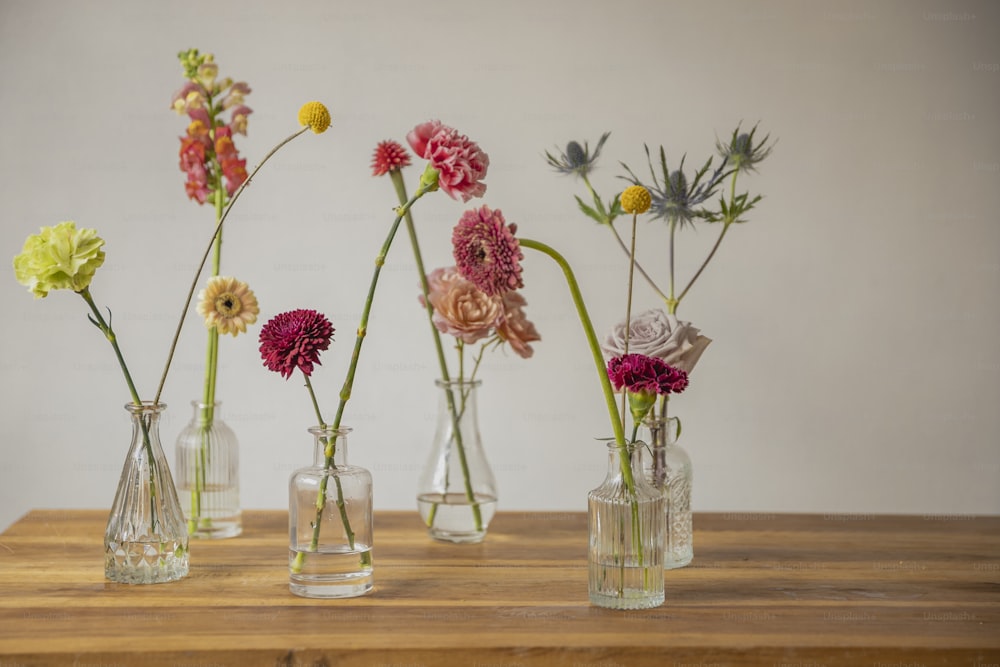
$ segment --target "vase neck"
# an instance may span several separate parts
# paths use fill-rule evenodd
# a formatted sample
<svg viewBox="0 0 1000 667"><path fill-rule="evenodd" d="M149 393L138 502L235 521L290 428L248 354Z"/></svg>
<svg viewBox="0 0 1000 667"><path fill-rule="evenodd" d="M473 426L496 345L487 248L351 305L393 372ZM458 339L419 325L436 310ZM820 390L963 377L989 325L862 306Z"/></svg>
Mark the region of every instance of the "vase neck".
<svg viewBox="0 0 1000 667"><path fill-rule="evenodd" d="M665 419L660 417L645 419L644 424L649 433L648 444L654 448L667 448L676 444L676 426L673 419Z"/></svg>
<svg viewBox="0 0 1000 667"><path fill-rule="evenodd" d="M445 382L437 379L435 383L441 391L439 402L439 418L451 420L451 407L453 406L456 414L462 422L470 421L477 422L477 389L481 386L481 381L477 380L471 382L467 381L455 380Z"/></svg>
<svg viewBox="0 0 1000 667"><path fill-rule="evenodd" d="M194 415L193 419L195 423L202 424L211 424L217 419L221 419L221 401L217 401L210 403L195 400L190 402L194 410Z"/></svg>
<svg viewBox="0 0 1000 667"><path fill-rule="evenodd" d="M166 409L166 404L162 403L154 404L145 400L140 406L134 403L128 403L124 406L130 415L133 427L133 441L142 440L145 435L158 441L158 425L160 414Z"/></svg>
<svg viewBox="0 0 1000 667"><path fill-rule="evenodd" d="M353 430L347 427L335 428L328 426L318 426L308 429L314 438L314 464L318 466L325 466L328 457L332 457L332 464L336 467L343 467L347 465L347 435Z"/></svg>
<svg viewBox="0 0 1000 667"><path fill-rule="evenodd" d="M608 479L617 478L622 476L622 459L621 448L614 442L609 442L607 446L608 448ZM643 447L635 444L625 444L625 449L629 458L634 476L641 476L642 472L642 457Z"/></svg>

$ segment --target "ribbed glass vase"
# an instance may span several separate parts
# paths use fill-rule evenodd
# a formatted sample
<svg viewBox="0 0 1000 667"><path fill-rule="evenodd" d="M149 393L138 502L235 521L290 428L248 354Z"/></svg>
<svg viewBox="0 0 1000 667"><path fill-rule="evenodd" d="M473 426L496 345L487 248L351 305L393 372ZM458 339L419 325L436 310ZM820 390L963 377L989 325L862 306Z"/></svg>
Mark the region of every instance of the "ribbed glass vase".
<svg viewBox="0 0 1000 667"><path fill-rule="evenodd" d="M209 404L193 400L194 417L178 436L175 451L178 495L187 521L187 529L190 537L206 539L220 539L238 536L242 531L241 512L239 496L239 453L236 435L222 419L220 402Z"/></svg>
<svg viewBox="0 0 1000 667"><path fill-rule="evenodd" d="M589 536L589 598L594 605L616 609L644 609L660 606L664 600L663 552L664 546L664 502L662 494L648 483L643 473L641 446L608 444L608 473L603 483L588 494Z"/></svg>
<svg viewBox="0 0 1000 667"><path fill-rule="evenodd" d="M175 581L187 575L189 567L188 538L186 527L169 468L160 443L159 418L166 405L147 402L140 405L132 403L124 405L132 420L132 438L107 524L104 542L105 550L105 577L112 581L130 584L148 584Z"/></svg>

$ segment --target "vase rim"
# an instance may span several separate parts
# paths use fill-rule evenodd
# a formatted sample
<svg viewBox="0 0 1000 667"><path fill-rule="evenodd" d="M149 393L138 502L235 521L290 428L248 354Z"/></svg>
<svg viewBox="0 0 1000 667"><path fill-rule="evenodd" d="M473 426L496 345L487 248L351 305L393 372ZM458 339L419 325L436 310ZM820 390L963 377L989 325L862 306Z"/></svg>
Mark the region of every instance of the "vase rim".
<svg viewBox="0 0 1000 667"><path fill-rule="evenodd" d="M353 431L353 427L345 426L334 427L330 425L316 425L307 429L310 434L317 435L327 435L331 434L341 436L346 436Z"/></svg>
<svg viewBox="0 0 1000 667"><path fill-rule="evenodd" d="M435 383L439 388L462 387L470 387L474 388L478 387L482 384L482 380L478 379L471 380L457 379L451 379L447 381L436 378Z"/></svg>
<svg viewBox="0 0 1000 667"><path fill-rule="evenodd" d="M137 414L153 412L159 413L166 409L167 405L163 402L155 403L152 401L142 401L140 405L133 402L126 403L124 406L126 410L133 414Z"/></svg>
<svg viewBox="0 0 1000 667"><path fill-rule="evenodd" d="M199 408L212 407L220 407L223 402L219 400L216 400L211 403L196 399L197 400L191 400L190 403L193 407Z"/></svg>

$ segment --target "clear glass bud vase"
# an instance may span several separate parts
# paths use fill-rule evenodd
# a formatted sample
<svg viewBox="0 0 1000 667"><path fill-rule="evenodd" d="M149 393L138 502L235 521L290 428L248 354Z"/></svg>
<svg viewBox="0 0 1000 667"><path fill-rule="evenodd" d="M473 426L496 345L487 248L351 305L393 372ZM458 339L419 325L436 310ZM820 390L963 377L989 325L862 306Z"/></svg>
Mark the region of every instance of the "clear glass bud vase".
<svg viewBox="0 0 1000 667"><path fill-rule="evenodd" d="M161 446L159 434L159 418L166 406L145 401L141 406L133 403L124 405L132 420L132 438L106 528L105 539L105 577L112 581L131 584L148 584L174 581L186 576L189 568L188 537L182 513L168 465Z"/></svg>
<svg viewBox="0 0 1000 667"><path fill-rule="evenodd" d="M675 440L673 425L667 420L657 418L646 421L652 453L646 473L648 479L664 496L667 516L665 536L664 569L672 569L686 566L693 561L693 530L691 506L691 498L693 471L690 456Z"/></svg>
<svg viewBox="0 0 1000 667"><path fill-rule="evenodd" d="M488 526L496 510L497 498L496 481L486 457L479 432L476 402L476 392L481 382L456 381L444 382L439 379L436 383L440 390L437 424L430 455L418 482L417 501L419 511L431 537L438 540L459 543L479 543L485 538Z"/></svg>
<svg viewBox="0 0 1000 667"><path fill-rule="evenodd" d="M628 445L621 447L614 443L608 443L608 473L603 483L588 494L589 534L589 598L594 605L616 609L643 609L660 606L664 600L663 552L664 546L664 501L660 492L649 484L643 474L641 446Z"/></svg>
<svg viewBox="0 0 1000 667"><path fill-rule="evenodd" d="M373 584L372 545L372 476L366 469L348 464L346 437L352 429L321 426L308 429L315 441L314 465L294 471L289 483L289 588L292 593L307 598L339 598L359 596L371 591Z"/></svg>
<svg viewBox="0 0 1000 667"><path fill-rule="evenodd" d="M239 462L238 443L234 433L221 418L221 402L209 404L193 400L194 414L192 420L179 435L176 442L176 479L179 498L186 518L188 534L193 538L218 539L238 536L242 533L241 512L239 498Z"/></svg>

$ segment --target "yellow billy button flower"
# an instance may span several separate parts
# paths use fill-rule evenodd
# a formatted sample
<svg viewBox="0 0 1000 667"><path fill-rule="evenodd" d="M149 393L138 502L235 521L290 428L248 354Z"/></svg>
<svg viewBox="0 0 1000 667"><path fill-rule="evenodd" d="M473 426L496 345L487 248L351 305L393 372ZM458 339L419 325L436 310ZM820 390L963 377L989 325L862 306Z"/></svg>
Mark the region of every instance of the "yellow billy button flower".
<svg viewBox="0 0 1000 667"><path fill-rule="evenodd" d="M73 221L64 221L52 227L42 227L39 234L28 236L21 253L14 258L13 263L17 281L30 289L36 298L45 298L51 289L68 289L79 293L88 287L97 269L104 263L105 254L102 248L105 242L94 229L77 229Z"/></svg>
<svg viewBox="0 0 1000 667"><path fill-rule="evenodd" d="M621 195L620 200L623 211L630 214L642 214L649 210L651 203L651 196L648 190L644 187L640 185L634 185L625 189Z"/></svg>
<svg viewBox="0 0 1000 667"><path fill-rule="evenodd" d="M301 126L309 126L315 134L323 133L331 125L331 116L327 108L321 103L317 101L311 101L304 104L300 109L298 113L298 120Z"/></svg>
<svg viewBox="0 0 1000 667"><path fill-rule="evenodd" d="M206 328L216 327L220 334L230 334L235 337L242 332L246 332L246 327L256 321L259 310L257 299L246 283L231 277L216 276L209 279L206 288L200 291L197 312L205 318Z"/></svg>

